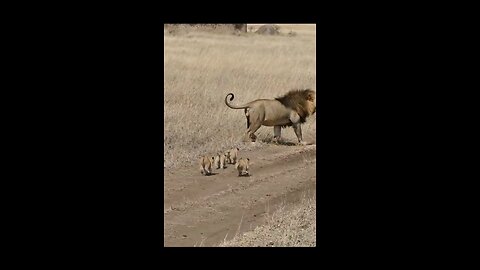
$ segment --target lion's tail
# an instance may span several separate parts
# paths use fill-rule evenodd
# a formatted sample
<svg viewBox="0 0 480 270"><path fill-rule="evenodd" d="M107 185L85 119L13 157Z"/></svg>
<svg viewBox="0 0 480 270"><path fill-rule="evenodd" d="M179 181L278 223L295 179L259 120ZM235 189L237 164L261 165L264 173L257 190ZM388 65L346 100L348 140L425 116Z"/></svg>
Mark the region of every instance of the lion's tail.
<svg viewBox="0 0 480 270"><path fill-rule="evenodd" d="M233 109L244 109L249 108L249 104L242 105L240 106L236 106L232 104L229 104L227 100L230 95L231 95L230 101L232 101L234 99L234 95L233 93L229 93L225 98L225 104L229 107Z"/></svg>

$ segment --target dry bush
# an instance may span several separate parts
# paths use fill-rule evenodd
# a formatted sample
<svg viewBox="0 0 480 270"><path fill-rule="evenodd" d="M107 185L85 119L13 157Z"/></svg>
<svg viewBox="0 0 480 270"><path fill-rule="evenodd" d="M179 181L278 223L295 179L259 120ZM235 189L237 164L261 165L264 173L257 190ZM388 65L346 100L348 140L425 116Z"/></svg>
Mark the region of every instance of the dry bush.
<svg viewBox="0 0 480 270"><path fill-rule="evenodd" d="M166 168L191 165L196 161L198 156L224 150L236 146L242 150L251 145L240 143L246 129L246 121L243 110L232 110L224 104L225 95L232 91L235 95L234 103L239 104L260 98L273 98L284 94L292 89L303 89L308 88L316 90L315 55L315 30L309 35L305 34L294 39L283 36L272 36L250 35L245 36L221 35L205 32L191 32L184 35L164 35L164 156ZM312 140L316 134L315 115L303 125L303 138ZM262 142L268 142L273 136L273 127L261 127L257 132L257 148ZM292 128L282 129L282 137L293 142L297 141Z"/></svg>

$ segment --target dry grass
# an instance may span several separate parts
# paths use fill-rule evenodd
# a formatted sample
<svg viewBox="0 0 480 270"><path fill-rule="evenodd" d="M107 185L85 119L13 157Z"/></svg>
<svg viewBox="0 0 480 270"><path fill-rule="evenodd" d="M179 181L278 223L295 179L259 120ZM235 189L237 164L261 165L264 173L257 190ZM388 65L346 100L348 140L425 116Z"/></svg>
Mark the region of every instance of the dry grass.
<svg viewBox="0 0 480 270"><path fill-rule="evenodd" d="M280 27L279 32L283 34L286 34L292 31L301 35L310 35L315 32L316 28L316 24L274 24ZM252 32L254 32L264 24L248 24L247 27L247 31Z"/></svg>
<svg viewBox="0 0 480 270"><path fill-rule="evenodd" d="M196 24L192 25L186 24L164 24L164 33L175 35L180 34L180 35L185 34L189 32L196 31L201 31L215 33L241 34L242 30L236 28L234 24Z"/></svg>
<svg viewBox="0 0 480 270"><path fill-rule="evenodd" d="M242 235L238 235L229 241L225 241L218 246L223 247L316 247L316 197L308 198L304 197L300 203L290 208L285 204L268 217L266 224L258 227L253 230Z"/></svg>
<svg viewBox="0 0 480 270"><path fill-rule="evenodd" d="M261 98L272 98L285 94L288 90L310 88L316 90L315 25L308 27L303 25L297 36L291 37L285 35L277 36L264 36L247 33L240 35L232 35L203 32L191 32L180 35L164 34L164 150L164 167L171 168L190 165L197 161L199 156L205 154L209 155L236 146L242 150L250 146L240 143L246 128L246 120L242 110L231 110L223 103L227 93L231 92L235 94L234 104L238 104ZM304 140L313 139L316 132L316 114L303 125ZM257 132L257 142L268 142L273 136L273 128L261 127ZM282 137L292 142L297 142L292 127L282 130Z"/></svg>

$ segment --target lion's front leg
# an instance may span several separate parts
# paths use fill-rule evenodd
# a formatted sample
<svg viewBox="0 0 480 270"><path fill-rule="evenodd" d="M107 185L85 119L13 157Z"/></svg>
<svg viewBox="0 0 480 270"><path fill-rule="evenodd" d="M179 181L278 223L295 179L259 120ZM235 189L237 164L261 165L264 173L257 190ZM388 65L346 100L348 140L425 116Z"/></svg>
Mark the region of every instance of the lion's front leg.
<svg viewBox="0 0 480 270"><path fill-rule="evenodd" d="M301 128L301 124L299 123L295 124L293 124L293 127L298 140L298 143L302 145L306 145L306 142L303 141Z"/></svg>
<svg viewBox="0 0 480 270"><path fill-rule="evenodd" d="M290 121L292 122L292 126L294 130L298 140L298 144L302 145L306 145L305 141L304 143L303 141L301 127L300 117L297 112L292 111L290 115Z"/></svg>

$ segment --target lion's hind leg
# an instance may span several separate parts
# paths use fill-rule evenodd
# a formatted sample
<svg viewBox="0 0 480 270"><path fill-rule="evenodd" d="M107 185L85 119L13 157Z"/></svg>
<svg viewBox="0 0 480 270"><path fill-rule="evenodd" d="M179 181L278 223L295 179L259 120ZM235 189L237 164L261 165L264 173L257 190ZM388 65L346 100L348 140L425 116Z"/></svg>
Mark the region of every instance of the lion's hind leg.
<svg viewBox="0 0 480 270"><path fill-rule="evenodd" d="M251 142L255 142L257 138L257 137L254 133L260 128L261 124L259 124L256 123L250 127L247 131L246 137L247 135L247 141L249 138Z"/></svg>
<svg viewBox="0 0 480 270"><path fill-rule="evenodd" d="M254 133L260 128L262 124L264 119L264 115L254 111L255 110L250 110L249 113L250 120L254 120L252 121L250 121L250 125L247 129L247 139L251 139L252 142L255 142L257 137L256 136Z"/></svg>

